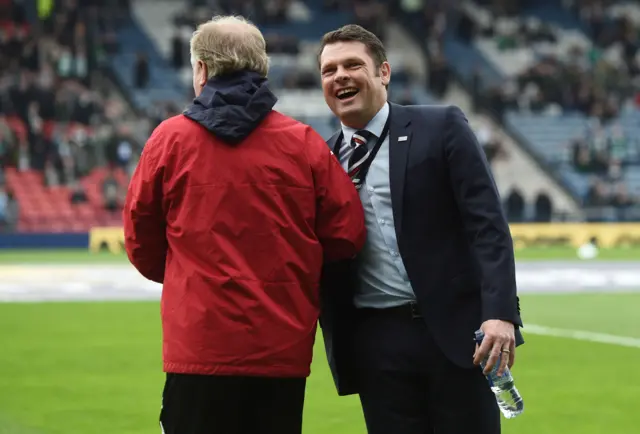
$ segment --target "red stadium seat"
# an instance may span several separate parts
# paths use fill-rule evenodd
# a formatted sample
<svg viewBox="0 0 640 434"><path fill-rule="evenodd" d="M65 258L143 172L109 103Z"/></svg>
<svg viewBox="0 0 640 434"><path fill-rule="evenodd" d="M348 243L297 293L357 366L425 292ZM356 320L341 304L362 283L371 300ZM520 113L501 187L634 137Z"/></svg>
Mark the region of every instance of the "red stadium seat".
<svg viewBox="0 0 640 434"><path fill-rule="evenodd" d="M16 116L11 116L6 118L7 123L11 129L16 135L19 141L25 141L27 138L27 130L26 126L22 120Z"/></svg>

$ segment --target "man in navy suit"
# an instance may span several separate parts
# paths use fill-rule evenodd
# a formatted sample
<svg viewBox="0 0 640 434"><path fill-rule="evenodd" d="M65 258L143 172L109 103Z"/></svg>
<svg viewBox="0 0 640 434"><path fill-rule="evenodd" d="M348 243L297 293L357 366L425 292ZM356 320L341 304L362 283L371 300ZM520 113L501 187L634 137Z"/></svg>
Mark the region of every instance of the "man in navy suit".
<svg viewBox="0 0 640 434"><path fill-rule="evenodd" d="M321 325L330 366L340 395L359 393L369 434L499 434L500 418L496 400L478 363L488 355L487 373L500 358L500 371L514 363L516 345L522 343L512 238L486 158L461 110L453 106L402 106L387 102L387 88L392 74L383 44L376 36L361 27L351 24L324 35L318 57L325 101L341 122L341 129L327 142L357 187L365 210L368 239L357 260L324 270ZM474 331L481 327L487 337L479 348L474 343Z"/></svg>

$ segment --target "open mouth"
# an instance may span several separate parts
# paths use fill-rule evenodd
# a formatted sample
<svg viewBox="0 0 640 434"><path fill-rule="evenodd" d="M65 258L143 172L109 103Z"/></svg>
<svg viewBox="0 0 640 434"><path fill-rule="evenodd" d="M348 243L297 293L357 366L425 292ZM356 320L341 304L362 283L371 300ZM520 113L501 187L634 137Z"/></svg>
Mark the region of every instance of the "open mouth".
<svg viewBox="0 0 640 434"><path fill-rule="evenodd" d="M339 90L336 94L336 97L341 100L346 100L351 98L358 94L359 90L356 88L351 87L353 88L347 88Z"/></svg>

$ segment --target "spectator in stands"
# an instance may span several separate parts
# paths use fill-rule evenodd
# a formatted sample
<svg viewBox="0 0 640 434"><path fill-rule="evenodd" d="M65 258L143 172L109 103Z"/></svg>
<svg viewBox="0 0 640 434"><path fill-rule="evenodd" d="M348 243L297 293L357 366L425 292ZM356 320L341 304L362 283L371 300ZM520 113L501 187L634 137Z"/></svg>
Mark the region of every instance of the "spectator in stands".
<svg viewBox="0 0 640 434"><path fill-rule="evenodd" d="M439 51L432 56L429 71L429 75L428 88L439 98L443 98L446 94L452 80L452 75L446 59L442 52Z"/></svg>
<svg viewBox="0 0 640 434"><path fill-rule="evenodd" d="M143 131L147 117L134 122L127 118L128 110L112 110L116 98L106 93L98 60L115 32L117 20L113 13L105 13L106 2L57 1L37 10L42 21L36 26L27 22L22 2L11 0L6 2L12 11L0 11L3 18L19 16L21 21L0 22L0 166L3 173L25 172L17 176L7 176L8 187L16 192L16 204L26 190L15 186L31 176L35 170L39 173L38 188L47 184L58 185L58 189L73 185L83 176L89 175L98 166L105 165L106 130L123 125ZM50 219L58 222L64 218L65 230L77 231L91 224L106 224L110 220L100 197L101 178L94 183L98 194L91 196L92 214L58 212L56 207L50 210ZM26 199L20 230L49 230L51 222L31 218ZM86 215L96 214L96 221L88 221ZM139 147L133 146L133 153L139 152ZM138 157L131 155L130 161L135 161Z"/></svg>
<svg viewBox="0 0 640 434"><path fill-rule="evenodd" d="M506 153L501 142L499 140L495 133L489 126L482 124L476 133L477 138L484 151L486 158L491 165L496 159L498 159L506 157Z"/></svg>
<svg viewBox="0 0 640 434"><path fill-rule="evenodd" d="M150 69L148 61L145 53L139 52L137 56L134 73L134 83L137 88L145 88L149 82L150 74Z"/></svg>
<svg viewBox="0 0 640 434"><path fill-rule="evenodd" d="M609 202L609 195L605 184L600 178L595 178L592 182L587 192L585 197L584 202L587 207L597 207L606 206Z"/></svg>
<svg viewBox="0 0 640 434"><path fill-rule="evenodd" d="M293 2L286 0L274 0L276 1L264 2L262 6L264 9L264 16L263 23L268 24L275 25L283 23L287 21L287 17L288 7Z"/></svg>
<svg viewBox="0 0 640 434"><path fill-rule="evenodd" d="M579 140L574 140L572 146L573 164L577 171L583 173L589 173L594 171L594 166L592 161L591 154L589 148L583 141L578 139Z"/></svg>
<svg viewBox="0 0 640 434"><path fill-rule="evenodd" d="M615 208L616 216L619 221L627 221L631 220L631 216L628 217L627 214L628 210L638 203L636 200L629 195L626 185L621 181L614 186L614 190L611 199L611 205Z"/></svg>
<svg viewBox="0 0 640 434"><path fill-rule="evenodd" d="M55 187L60 185L59 173L54 165L53 161L49 159L45 164L44 169L44 184L48 187Z"/></svg>
<svg viewBox="0 0 640 434"><path fill-rule="evenodd" d="M309 127L273 110L277 100L267 85L268 59L264 37L254 25L238 17L218 17L199 26L191 39L191 57L195 102L182 113L159 124L147 142L129 187L124 214L125 246L132 264L147 278L162 284L164 367L167 375L160 420L165 434L207 434L212 432L246 434L300 434L306 381L309 372L319 311L319 281L322 263L352 258L362 247L365 236L363 212L355 190L320 136Z"/></svg>
<svg viewBox="0 0 640 434"><path fill-rule="evenodd" d="M70 185L71 190L70 201L73 204L78 204L85 203L89 200L81 184L75 181Z"/></svg>
<svg viewBox="0 0 640 434"><path fill-rule="evenodd" d="M7 220L9 198L4 186L0 185L0 226L4 226Z"/></svg>
<svg viewBox="0 0 640 434"><path fill-rule="evenodd" d="M5 213L5 223L6 227L9 232L14 232L17 227L19 219L19 206L17 201L12 191L7 191L7 210Z"/></svg>
<svg viewBox="0 0 640 434"><path fill-rule="evenodd" d="M2 114L0 112L0 170L4 167L8 166L13 159L13 155L15 151L16 145L16 141L13 133ZM0 93L2 90L0 87Z"/></svg>
<svg viewBox="0 0 640 434"><path fill-rule="evenodd" d="M13 232L16 228L18 220L19 214L18 204L17 203L12 192L5 190L7 189L0 184L0 232Z"/></svg>
<svg viewBox="0 0 640 434"><path fill-rule="evenodd" d="M609 137L607 149L609 156L613 159L621 160L622 161L626 161L629 155L630 148L629 139L626 135L622 127L618 122L613 126L611 134Z"/></svg>
<svg viewBox="0 0 640 434"><path fill-rule="evenodd" d="M133 156L134 146L132 136L132 131L126 126L121 126L116 128L114 134L111 135L106 146L106 156L108 164L114 165L122 168L128 171L128 167L132 160Z"/></svg>
<svg viewBox="0 0 640 434"><path fill-rule="evenodd" d="M384 42L386 38L386 31L388 12L388 7L385 2L373 0L363 0L354 2L353 11L355 18L355 23L370 31L379 37Z"/></svg>
<svg viewBox="0 0 640 434"><path fill-rule="evenodd" d="M115 211L119 210L120 206L120 186L114 174L113 169L110 169L102 184L102 191L105 207L109 211Z"/></svg>
<svg viewBox="0 0 640 434"><path fill-rule="evenodd" d="M464 114L455 106L402 106L388 102L391 69L383 43L373 34L357 25L347 25L324 36L318 58L325 102L343 125L327 142L358 188L365 210L368 240L352 270L331 276L340 292L328 292L321 319L327 353L339 394L359 393L369 434L413 434L430 432L493 434L500 433L500 412L480 368L474 366L491 353L487 367L490 371L502 353L500 371L513 362L516 342L516 326L521 325L516 290L513 243L491 172ZM474 355L473 335L479 326L487 336Z"/></svg>
<svg viewBox="0 0 640 434"><path fill-rule="evenodd" d="M180 27L176 26L174 29L174 33L171 40L172 53L171 57L172 61L172 65L176 70L180 70L185 64L185 44Z"/></svg>

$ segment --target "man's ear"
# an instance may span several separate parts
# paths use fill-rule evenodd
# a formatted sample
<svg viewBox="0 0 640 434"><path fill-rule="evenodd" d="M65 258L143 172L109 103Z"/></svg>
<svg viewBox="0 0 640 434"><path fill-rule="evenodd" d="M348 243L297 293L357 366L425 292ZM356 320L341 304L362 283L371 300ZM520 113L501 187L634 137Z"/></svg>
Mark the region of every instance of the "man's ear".
<svg viewBox="0 0 640 434"><path fill-rule="evenodd" d="M381 64L380 69L380 75L382 82L383 85L388 86L390 82L391 74L391 68L389 62L386 61Z"/></svg>
<svg viewBox="0 0 640 434"><path fill-rule="evenodd" d="M200 85L204 87L206 85L208 74L208 70L207 65L203 62L199 60L198 62L200 68L201 74L199 78L200 82Z"/></svg>

